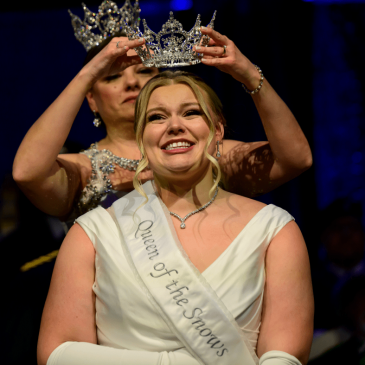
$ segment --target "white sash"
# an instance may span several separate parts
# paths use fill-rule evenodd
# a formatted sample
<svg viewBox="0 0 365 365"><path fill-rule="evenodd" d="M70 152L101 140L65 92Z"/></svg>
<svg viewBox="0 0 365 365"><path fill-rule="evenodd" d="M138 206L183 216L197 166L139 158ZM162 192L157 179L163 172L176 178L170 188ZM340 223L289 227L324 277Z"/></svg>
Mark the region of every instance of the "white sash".
<svg viewBox="0 0 365 365"><path fill-rule="evenodd" d="M155 307L174 333L189 351L201 364L212 365L251 365L258 364L258 359L252 346L248 341L231 314L204 278L191 262L179 242L168 211L163 203L156 195L151 182L146 182L143 187L149 199L148 203L136 210L145 200L135 191L120 199L113 204L115 214L122 236L122 244L125 255L135 274L138 281Z"/></svg>

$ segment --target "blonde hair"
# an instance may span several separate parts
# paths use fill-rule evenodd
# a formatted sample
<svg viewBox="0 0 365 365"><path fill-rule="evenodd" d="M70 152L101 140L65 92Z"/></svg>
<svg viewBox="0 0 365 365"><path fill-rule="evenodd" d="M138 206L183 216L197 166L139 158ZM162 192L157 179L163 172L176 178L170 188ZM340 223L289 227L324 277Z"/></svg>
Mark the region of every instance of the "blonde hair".
<svg viewBox="0 0 365 365"><path fill-rule="evenodd" d="M194 74L182 71L165 71L148 81L140 93L136 101L135 112L135 122L134 127L138 146L142 155L142 158L137 168L136 173L133 179L133 186L138 192L148 200L147 196L142 187L139 175L148 165L148 158L145 151L143 143L143 135L146 124L146 114L148 102L153 91L160 87L178 84L184 84L190 87L194 93L202 110L208 119L209 133L208 139L204 149L205 155L213 165L216 178L212 187L209 193L212 196L221 178L221 171L217 160L207 152L209 146L214 137L216 126L212 116L208 110L207 103L213 113L224 127L226 123L223 113L222 103L212 88L207 85L201 78ZM203 91L207 97L204 99Z"/></svg>

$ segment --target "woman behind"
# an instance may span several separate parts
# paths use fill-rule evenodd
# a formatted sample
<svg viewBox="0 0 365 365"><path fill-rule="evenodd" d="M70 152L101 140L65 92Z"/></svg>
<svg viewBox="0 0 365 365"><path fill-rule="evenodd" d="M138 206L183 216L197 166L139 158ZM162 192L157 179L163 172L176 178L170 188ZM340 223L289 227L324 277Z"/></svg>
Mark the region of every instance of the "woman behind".
<svg viewBox="0 0 365 365"><path fill-rule="evenodd" d="M145 68L132 49L145 43L144 39L130 41L122 37L112 37L90 50L84 67L54 102L32 126L20 145L13 166L13 177L30 200L45 213L68 220L100 204L111 189L121 196L132 189L133 169L140 158L133 129L135 101L141 89L147 81L158 73L157 68ZM265 80L260 91L252 96L263 123L269 142L245 143L226 139L220 147L222 175L222 182L227 190L249 197L268 192L295 177L311 166L311 152L307 141L295 118L285 104ZM199 50L204 56L203 63L217 68L229 74L252 91L260 85L260 74L253 64L242 54L232 41L209 28L202 29L202 33L211 36L211 47ZM85 96L97 119L105 123L107 135L91 149L81 154L59 155ZM146 170L140 177L145 181L153 176ZM242 97L246 97L242 89Z"/></svg>
<svg viewBox="0 0 365 365"><path fill-rule="evenodd" d="M308 257L304 241L292 217L280 208L229 193L219 188L220 168L216 160L218 143L223 137L220 105L213 102L217 97L205 83L193 75L182 72L165 72L151 80L143 89L136 103L136 137L143 157L134 180L136 190L115 202L109 210L99 207L77 219L60 249L43 315L38 346L38 365L108 364L257 364L270 365L307 363L312 334L313 302ZM141 186L138 180L140 173L148 163L154 175L154 183L148 182Z"/></svg>

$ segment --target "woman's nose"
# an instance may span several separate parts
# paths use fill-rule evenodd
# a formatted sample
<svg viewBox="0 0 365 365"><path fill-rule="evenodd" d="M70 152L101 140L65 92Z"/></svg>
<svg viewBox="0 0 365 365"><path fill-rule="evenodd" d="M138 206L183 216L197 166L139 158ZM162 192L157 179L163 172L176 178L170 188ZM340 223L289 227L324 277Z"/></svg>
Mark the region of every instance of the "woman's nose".
<svg viewBox="0 0 365 365"><path fill-rule="evenodd" d="M125 76L125 89L127 90L131 90L140 89L140 86L138 77L133 73L127 73Z"/></svg>
<svg viewBox="0 0 365 365"><path fill-rule="evenodd" d="M167 133L171 135L176 135L181 133L185 133L186 129L184 124L180 118L179 116L173 115L172 115L169 121L168 130L167 128Z"/></svg>

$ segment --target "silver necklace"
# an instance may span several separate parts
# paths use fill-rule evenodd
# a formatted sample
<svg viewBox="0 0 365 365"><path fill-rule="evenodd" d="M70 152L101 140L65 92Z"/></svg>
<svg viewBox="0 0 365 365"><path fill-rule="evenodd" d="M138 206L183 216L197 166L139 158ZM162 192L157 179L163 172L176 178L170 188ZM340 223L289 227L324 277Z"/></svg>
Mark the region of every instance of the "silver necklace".
<svg viewBox="0 0 365 365"><path fill-rule="evenodd" d="M170 211L169 210L170 215L171 215L175 217L181 221L181 223L180 228L183 229L186 227L185 222L189 217L204 210L205 209L210 205L212 204L216 197L218 193L218 185L215 191L215 193L211 200L207 203L201 207L195 210L188 214L183 218L182 218L177 214Z"/></svg>

